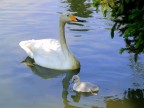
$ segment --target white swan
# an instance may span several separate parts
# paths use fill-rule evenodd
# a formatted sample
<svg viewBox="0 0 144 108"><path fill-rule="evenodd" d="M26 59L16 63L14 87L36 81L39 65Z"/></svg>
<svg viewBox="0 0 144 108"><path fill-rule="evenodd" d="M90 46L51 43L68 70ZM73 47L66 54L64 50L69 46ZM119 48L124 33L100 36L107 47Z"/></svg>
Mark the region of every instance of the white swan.
<svg viewBox="0 0 144 108"><path fill-rule="evenodd" d="M99 91L99 87L96 85L89 82L81 82L80 79L78 75L74 75L72 78L72 82L74 82L73 89L74 91L81 92L89 92L93 94L95 93L93 92L98 92Z"/></svg>
<svg viewBox="0 0 144 108"><path fill-rule="evenodd" d="M67 46L65 36L65 32L64 28L66 23L69 22L82 22L82 20L78 20L75 16L72 15L67 13L63 13L60 17L59 23L60 39L59 41L54 39L49 39L33 40L21 41L19 44L22 49L28 54L28 56L34 59L35 63L43 67L59 70L74 70L80 68L80 64L79 62L72 54L69 50Z"/></svg>

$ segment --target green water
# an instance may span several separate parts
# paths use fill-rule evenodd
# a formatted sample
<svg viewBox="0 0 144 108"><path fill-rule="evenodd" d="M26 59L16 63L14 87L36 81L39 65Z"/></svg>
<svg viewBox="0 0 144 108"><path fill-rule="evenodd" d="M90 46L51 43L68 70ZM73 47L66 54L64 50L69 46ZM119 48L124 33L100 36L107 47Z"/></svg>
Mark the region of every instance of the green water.
<svg viewBox="0 0 144 108"><path fill-rule="evenodd" d="M138 63L135 63L131 54L125 53L121 55L118 52L120 48L125 46L124 41L119 37L119 33L117 31L114 39L110 39L110 30L112 22L108 19L104 19L101 12L96 13L94 8L91 5L91 1L87 0L40 0L0 0L0 72L0 108L75 108L79 107L84 108L142 108L144 104L144 56L140 55ZM81 19L83 19L87 21L78 25L72 24L68 24L66 27L66 37L68 46L71 51L79 60L81 64L81 69L72 72L64 71L57 71L44 68L37 66L29 67L22 63L25 59L29 63L34 62L28 58L26 54L18 45L20 41L25 40L34 39L51 38L58 39L58 23L60 13L65 11L72 12L78 12L74 14ZM100 88L99 94L95 96L84 94L79 94L73 91L70 82L71 78L74 74L78 74L82 81L87 81L98 84Z"/></svg>

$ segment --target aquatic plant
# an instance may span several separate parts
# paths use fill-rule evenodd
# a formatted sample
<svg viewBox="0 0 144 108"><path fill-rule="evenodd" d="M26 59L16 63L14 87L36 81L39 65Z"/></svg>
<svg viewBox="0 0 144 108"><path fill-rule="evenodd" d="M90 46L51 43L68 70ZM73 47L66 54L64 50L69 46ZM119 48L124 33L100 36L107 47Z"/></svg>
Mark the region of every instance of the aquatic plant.
<svg viewBox="0 0 144 108"><path fill-rule="evenodd" d="M114 38L114 31L117 30L120 32L120 36L123 38L124 38L126 44L125 48L121 48L119 52L120 52L121 55L124 51L128 51L130 53L134 53L135 62L136 60L137 62L138 55L142 53L144 53L144 5L143 0L93 0L93 6L97 7L96 8L97 11L98 9L98 7L101 6L103 14L106 17L108 13L114 23L111 29L111 38Z"/></svg>

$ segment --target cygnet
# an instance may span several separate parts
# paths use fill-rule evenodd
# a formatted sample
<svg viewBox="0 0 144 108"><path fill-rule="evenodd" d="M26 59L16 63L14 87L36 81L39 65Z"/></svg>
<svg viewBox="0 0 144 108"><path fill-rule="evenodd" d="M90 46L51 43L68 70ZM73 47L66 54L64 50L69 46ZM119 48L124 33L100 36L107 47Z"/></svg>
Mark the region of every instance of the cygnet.
<svg viewBox="0 0 144 108"><path fill-rule="evenodd" d="M72 78L72 82L74 82L73 89L74 91L81 92L89 92L93 94L94 94L99 91L99 87L96 85L89 82L82 82L80 81L80 77L78 75L74 75Z"/></svg>

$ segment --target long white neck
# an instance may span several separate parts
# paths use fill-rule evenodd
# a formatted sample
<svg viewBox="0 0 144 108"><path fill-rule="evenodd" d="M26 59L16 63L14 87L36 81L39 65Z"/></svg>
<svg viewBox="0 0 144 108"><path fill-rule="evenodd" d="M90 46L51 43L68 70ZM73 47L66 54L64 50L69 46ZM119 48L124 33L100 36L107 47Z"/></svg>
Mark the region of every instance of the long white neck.
<svg viewBox="0 0 144 108"><path fill-rule="evenodd" d="M60 39L59 38L61 46L63 52L65 56L67 61L69 61L69 63L71 66L71 68L76 69L78 69L80 67L80 63L79 62L72 54L69 50L66 43L65 34L65 29L64 28L66 23L62 21L61 22L61 18L59 21L59 25Z"/></svg>
<svg viewBox="0 0 144 108"><path fill-rule="evenodd" d="M66 23L61 21L60 19L59 23L59 27L60 37L60 42L62 49L65 53L70 53L66 43L65 34L65 29L64 28Z"/></svg>

